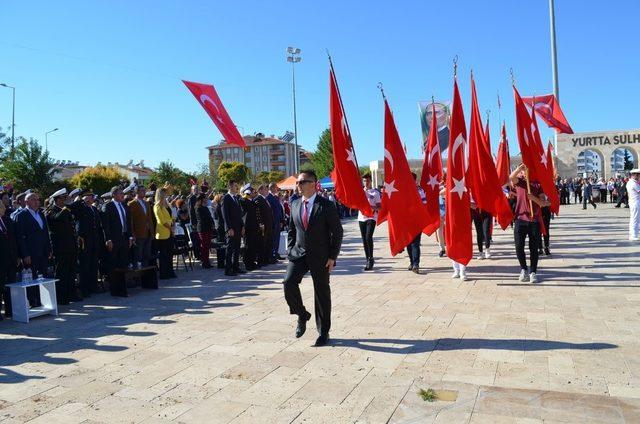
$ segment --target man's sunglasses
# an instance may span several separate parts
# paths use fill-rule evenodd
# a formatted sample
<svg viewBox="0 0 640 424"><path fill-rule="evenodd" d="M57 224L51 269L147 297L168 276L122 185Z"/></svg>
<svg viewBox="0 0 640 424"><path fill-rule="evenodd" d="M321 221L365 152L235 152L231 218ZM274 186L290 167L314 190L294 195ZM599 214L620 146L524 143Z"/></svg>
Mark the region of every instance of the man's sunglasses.
<svg viewBox="0 0 640 424"><path fill-rule="evenodd" d="M296 185L300 185L308 183L315 183L315 181L311 180L298 180L297 182L296 180Z"/></svg>

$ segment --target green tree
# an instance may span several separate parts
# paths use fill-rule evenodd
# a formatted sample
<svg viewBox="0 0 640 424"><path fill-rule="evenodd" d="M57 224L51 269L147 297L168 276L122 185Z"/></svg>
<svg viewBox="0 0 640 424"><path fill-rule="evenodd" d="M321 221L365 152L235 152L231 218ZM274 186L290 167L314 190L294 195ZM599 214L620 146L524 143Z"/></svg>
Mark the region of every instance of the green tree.
<svg viewBox="0 0 640 424"><path fill-rule="evenodd" d="M634 167L634 163L632 159L631 155L627 149L625 149L624 152L624 170L632 170Z"/></svg>
<svg viewBox="0 0 640 424"><path fill-rule="evenodd" d="M217 184L217 188L223 189L227 187L229 181L234 180L240 183L244 183L250 179L250 172L249 168L245 165L239 162L222 162L219 167L217 172L218 176Z"/></svg>
<svg viewBox="0 0 640 424"><path fill-rule="evenodd" d="M173 189L175 193L180 193L184 194L189 192L191 183L190 180L195 178L173 165L171 161L167 160L161 162L151 176L150 181L156 184L156 186L161 187L168 183Z"/></svg>
<svg viewBox="0 0 640 424"><path fill-rule="evenodd" d="M284 172L275 170L277 171L273 171L269 172L269 183L274 182L278 182L284 179L286 177L285 176Z"/></svg>
<svg viewBox="0 0 640 424"><path fill-rule="evenodd" d="M330 130L327 128L320 135L316 151L312 154L311 163L314 169L317 174L318 178L323 178L329 175L334 166L332 146Z"/></svg>
<svg viewBox="0 0 640 424"><path fill-rule="evenodd" d="M12 183L17 190L22 191L30 188L36 190L43 196L48 195L54 186L53 177L55 165L48 152L44 151L35 139L31 138L27 140L21 136L16 142L15 151L13 157L7 157L3 158L0 164L0 176L7 181Z"/></svg>
<svg viewBox="0 0 640 424"><path fill-rule="evenodd" d="M127 179L115 168L102 165L98 165L94 167L88 167L81 172L71 177L69 181L70 186L74 188L79 187L86 189L92 189L95 194L100 195L103 193L108 192L112 187L120 184L123 179Z"/></svg>
<svg viewBox="0 0 640 424"><path fill-rule="evenodd" d="M255 182L261 184L268 184L270 181L270 172L266 171L260 171L255 178Z"/></svg>

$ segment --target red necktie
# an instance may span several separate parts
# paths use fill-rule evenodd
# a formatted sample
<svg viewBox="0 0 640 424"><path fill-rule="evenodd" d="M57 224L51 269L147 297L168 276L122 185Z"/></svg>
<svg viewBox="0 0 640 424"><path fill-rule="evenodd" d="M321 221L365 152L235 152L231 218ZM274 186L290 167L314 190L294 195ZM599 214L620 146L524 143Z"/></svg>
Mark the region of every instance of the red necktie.
<svg viewBox="0 0 640 424"><path fill-rule="evenodd" d="M309 217L308 204L308 200L304 200L304 210L302 220L304 229L307 230L308 226Z"/></svg>

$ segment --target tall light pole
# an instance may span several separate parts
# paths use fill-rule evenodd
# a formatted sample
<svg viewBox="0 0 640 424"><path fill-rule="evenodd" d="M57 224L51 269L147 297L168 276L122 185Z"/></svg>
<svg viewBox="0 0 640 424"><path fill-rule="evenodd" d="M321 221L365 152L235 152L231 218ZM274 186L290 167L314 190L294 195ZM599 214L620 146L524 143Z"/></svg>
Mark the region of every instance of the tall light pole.
<svg viewBox="0 0 640 424"><path fill-rule="evenodd" d="M555 96L558 103L560 102L559 95L558 69L557 62L556 38L555 25L555 13L554 0L549 0L550 28L551 54L552 66L553 92ZM554 155L552 155L557 157L558 152L558 148L557 133L554 133Z"/></svg>
<svg viewBox="0 0 640 424"><path fill-rule="evenodd" d="M301 51L299 48L289 47L287 49L288 56L287 57L287 61L291 63L292 67L292 81L293 103L294 132L295 149L294 172L295 174L299 173L299 153L297 135L297 125L296 102L295 79L295 64L301 61L300 53Z"/></svg>
<svg viewBox="0 0 640 424"><path fill-rule="evenodd" d="M48 153L48 134L59 130L59 128L56 128L49 131L45 132L45 149Z"/></svg>
<svg viewBox="0 0 640 424"><path fill-rule="evenodd" d="M4 83L0 83L0 86L2 86L7 88L11 88L13 92L12 115L12 130L11 149L11 155L13 155L15 144L15 87L10 86Z"/></svg>

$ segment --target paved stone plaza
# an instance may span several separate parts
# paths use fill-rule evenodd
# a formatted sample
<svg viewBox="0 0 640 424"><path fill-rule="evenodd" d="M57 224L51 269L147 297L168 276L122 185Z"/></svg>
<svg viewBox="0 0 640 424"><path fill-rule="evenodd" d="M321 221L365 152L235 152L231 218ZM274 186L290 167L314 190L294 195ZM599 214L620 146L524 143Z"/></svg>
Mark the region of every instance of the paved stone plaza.
<svg viewBox="0 0 640 424"><path fill-rule="evenodd" d="M376 233L376 273L362 273L362 251L356 222L345 222L345 241L333 279L333 322L331 347L311 348L317 334L312 321L303 339L294 339L295 318L288 314L281 287L285 264L230 280L218 270L179 271L180 279L162 283L159 291L135 290L130 298L113 298L104 293L77 305L62 308L59 318L41 317L28 324L0 322L0 421L44 423L163 423L167 422L204 423L351 423L557 423L640 423L640 245L627 242L627 209L613 209L610 204L585 211L574 205L561 207L561 217L552 222L552 258L542 257L539 269L540 284L519 283L511 231L494 231L494 259L469 263L469 281L451 280L450 260L438 257L434 240L422 238L424 275L408 273L406 256L390 259L384 226ZM433 388L441 399L426 403L416 393ZM303 296L312 307L311 281L303 280Z"/></svg>

